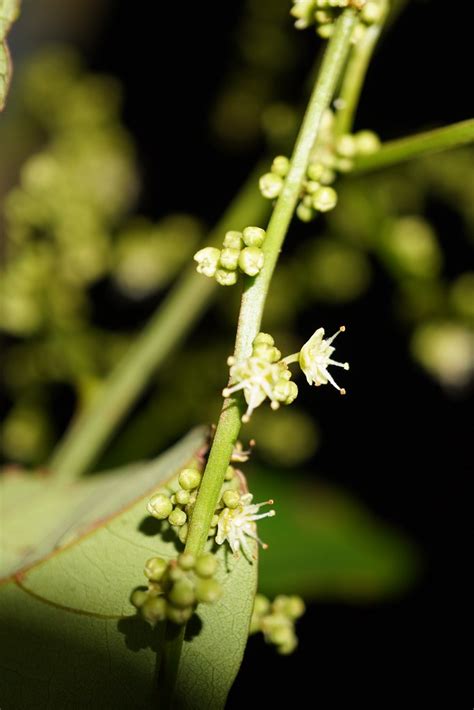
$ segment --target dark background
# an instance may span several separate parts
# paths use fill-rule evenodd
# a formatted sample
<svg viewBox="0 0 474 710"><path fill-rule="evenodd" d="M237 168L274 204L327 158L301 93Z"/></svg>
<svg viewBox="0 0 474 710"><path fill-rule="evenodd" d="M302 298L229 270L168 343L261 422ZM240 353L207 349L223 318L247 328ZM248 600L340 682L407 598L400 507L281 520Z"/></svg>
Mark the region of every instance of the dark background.
<svg viewBox="0 0 474 710"><path fill-rule="evenodd" d="M421 695L426 698L449 688L451 675L447 669L457 652L455 637L460 625L455 600L460 575L452 553L457 547L457 517L463 497L472 438L467 393L448 395L409 359L407 334L393 318L391 284L378 272L368 296L345 308L345 321L351 328L343 349L351 364L350 394L341 406L328 406L323 417L318 411L323 439L316 463L330 481L350 490L381 518L393 524L418 545L424 565L419 583L401 599L368 607L323 603L312 605L298 629L300 648L291 658L280 658L258 638L250 641L242 669L228 701L231 708L281 701L281 692L288 689L294 702L330 708L342 699L386 702L394 696ZM105 10L94 41L83 44L90 69L115 74L124 85L124 118L136 141L144 180L140 210L154 218L172 210L194 212L210 224L218 217L263 147L258 141L236 152L224 149L209 129L209 111L236 58L234 30L243 2L132 3L116 0ZM387 35L370 69L356 125L373 128L385 139L467 118L473 113L467 47L471 41L469 24L460 17L460 3L414 0ZM460 230L459 217L444 204L429 205L429 217L443 236L448 275L467 269L470 256L456 234ZM290 76L282 82L280 99L302 97L305 78L314 58L315 36L309 31L300 34L300 55ZM358 361L350 340L360 338L371 341L373 359ZM305 336L317 313L303 313L298 327ZM331 308L318 306L317 321L334 320ZM322 411L334 392L321 392L316 407ZM196 177L191 182L182 178L188 172Z"/></svg>

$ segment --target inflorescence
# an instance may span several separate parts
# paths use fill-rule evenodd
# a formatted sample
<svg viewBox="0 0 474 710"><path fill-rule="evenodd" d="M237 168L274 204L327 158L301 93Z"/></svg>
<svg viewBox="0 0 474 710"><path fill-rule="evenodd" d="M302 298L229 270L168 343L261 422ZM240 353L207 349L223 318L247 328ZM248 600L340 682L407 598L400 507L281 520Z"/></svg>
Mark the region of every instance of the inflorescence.
<svg viewBox="0 0 474 710"><path fill-rule="evenodd" d="M298 640L295 633L295 621L302 616L305 610L304 601L298 596L292 596L278 595L272 603L263 595L257 593L254 603L254 608L250 626L250 635L262 632L266 642L274 645L279 654L287 655L293 652L298 644Z"/></svg>
<svg viewBox="0 0 474 710"><path fill-rule="evenodd" d="M359 11L359 21L354 34L357 40L365 27L380 22L384 17L387 10L387 0L293 0L293 6L290 12L295 19L295 28L304 29L315 24L317 34L326 40L333 34L335 22L342 11L347 8L352 7Z"/></svg>
<svg viewBox="0 0 474 710"><path fill-rule="evenodd" d="M254 226L248 226L241 232L233 230L227 232L224 239L222 250L215 247L206 247L200 250L193 256L197 264L196 270L207 277L214 278L220 285L229 286L236 284L240 272L252 277L256 276L261 270L264 264L264 254L261 248L266 236L265 230Z"/></svg>

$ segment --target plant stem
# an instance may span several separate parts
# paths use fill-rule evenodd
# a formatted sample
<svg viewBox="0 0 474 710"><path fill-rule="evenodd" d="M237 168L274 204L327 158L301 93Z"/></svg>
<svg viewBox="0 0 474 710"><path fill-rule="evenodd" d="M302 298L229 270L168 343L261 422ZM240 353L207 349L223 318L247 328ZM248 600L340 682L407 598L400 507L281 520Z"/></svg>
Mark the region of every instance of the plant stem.
<svg viewBox="0 0 474 710"><path fill-rule="evenodd" d="M468 120L408 137L391 141L384 143L378 151L370 155L357 157L352 173L362 173L384 168L428 154L454 148L474 142L474 119Z"/></svg>
<svg viewBox="0 0 474 710"><path fill-rule="evenodd" d="M329 105L344 67L350 46L351 35L356 22L356 12L346 9L337 22L334 33L325 52L321 70L307 108L291 160L290 169L268 225L266 238L263 247L265 258L264 266L258 276L246 279L240 310L234 354L237 361L247 357L251 354L253 341L259 332L267 293L276 263L287 231L299 198L308 163L310 152L317 136L322 115ZM199 554L203 549L207 538L211 520L219 497L226 470L241 427L241 418L244 404L242 396L225 399L190 524L186 546L188 552Z"/></svg>
<svg viewBox="0 0 474 710"><path fill-rule="evenodd" d="M336 137L351 132L364 81L373 52L380 36L387 13L385 12L379 23L373 24L366 28L360 40L352 47L338 98L340 105L336 112L334 128Z"/></svg>
<svg viewBox="0 0 474 710"><path fill-rule="evenodd" d="M75 480L89 468L150 379L156 369L179 343L188 330L203 312L211 298L216 286L214 280L202 278L191 265L172 289L148 324L107 379L91 404L80 412L53 453L48 465L57 480L70 481ZM262 221L268 212L268 204L254 188L265 167L260 163L252 172L236 197L212 233L209 241L221 244L223 233L230 229L237 229Z"/></svg>

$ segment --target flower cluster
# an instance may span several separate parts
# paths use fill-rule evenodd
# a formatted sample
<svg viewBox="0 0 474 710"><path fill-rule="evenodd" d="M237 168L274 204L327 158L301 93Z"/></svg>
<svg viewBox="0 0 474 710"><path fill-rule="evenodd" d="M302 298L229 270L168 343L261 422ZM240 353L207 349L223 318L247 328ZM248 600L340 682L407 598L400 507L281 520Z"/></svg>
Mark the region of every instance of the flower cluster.
<svg viewBox="0 0 474 710"><path fill-rule="evenodd" d="M194 255L194 259L197 263L197 272L216 280L219 284L225 286L230 286L236 283L239 270L249 276L254 277L259 273L264 264L264 254L261 248L266 236L265 230L254 226L248 226L241 232L232 230L227 232L225 236L222 249L214 247L206 247L200 250Z"/></svg>
<svg viewBox="0 0 474 710"><path fill-rule="evenodd" d="M360 155L366 155L377 151L380 145L380 141L374 132L363 130L353 135L347 134L335 137L334 130L334 113L328 109L323 116L317 138L311 151L306 175L296 213L301 220L307 222L312 220L318 212L326 212L334 208L337 203L337 192L332 186L336 179L338 172L346 173L352 169L355 159ZM289 159L284 156L277 156L272 163L271 170L260 178L259 185L262 195L268 199L274 199L278 197L283 187L284 181L289 169Z"/></svg>
<svg viewBox="0 0 474 710"><path fill-rule="evenodd" d="M293 0L293 6L290 12L295 19L295 28L304 29L314 24L319 35L326 39L332 35L334 28L334 24L342 10L352 7L360 11L360 27L381 22L387 10L387 0ZM355 36L360 37L359 27L357 26Z"/></svg>
<svg viewBox="0 0 474 710"><path fill-rule="evenodd" d="M298 643L294 628L296 620L302 616L305 610L304 602L299 596L278 595L272 603L264 596L258 593L255 598L253 613L250 626L250 634L262 632L266 642L275 645L278 653L288 655L294 651Z"/></svg>
<svg viewBox="0 0 474 710"><path fill-rule="evenodd" d="M180 540L184 543L187 537L188 523L188 518L194 506L197 496L197 492L201 482L202 476L201 472L195 468L185 468L180 473L178 477L178 489L174 494L169 494L162 492L156 494L148 501L147 508L148 513L161 521L167 519L170 525L175 528Z"/></svg>
<svg viewBox="0 0 474 710"><path fill-rule="evenodd" d="M255 408L259 406L267 397L270 401L272 409L278 409L282 403L289 404L294 401L298 393L297 385L291 381L291 374L286 363L281 360L281 353L275 346L273 337L264 333L259 333L255 339L251 356L241 361L237 361L234 357L229 357L230 376L231 385L223 390L222 395L227 398L238 391L243 390L244 396L248 406L246 411L242 418L242 422L248 422Z"/></svg>
<svg viewBox="0 0 474 710"><path fill-rule="evenodd" d="M132 594L131 602L139 611L142 617L152 625L165 619L179 625L183 625L189 620L196 608L198 603L213 603L219 600L222 595L222 588L219 582L214 578L218 565L216 557L208 552L196 557L189 553L184 552L174 559L168 561L159 557L150 558L146 563L144 573L148 580L148 589L137 588Z"/></svg>

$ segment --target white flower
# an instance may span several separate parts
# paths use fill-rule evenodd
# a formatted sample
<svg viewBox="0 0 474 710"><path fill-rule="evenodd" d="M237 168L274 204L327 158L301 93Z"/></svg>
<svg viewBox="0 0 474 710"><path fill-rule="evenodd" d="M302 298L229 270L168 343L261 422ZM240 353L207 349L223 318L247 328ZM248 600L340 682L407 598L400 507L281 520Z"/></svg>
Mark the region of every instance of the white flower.
<svg viewBox="0 0 474 710"><path fill-rule="evenodd" d="M273 517L276 511L272 510L265 513L258 513L259 509L265 505L273 505L273 499L256 504L252 504L253 495L249 493L241 496L239 505L234 509L226 507L222 511L219 516L216 539L217 544L222 544L227 540L233 552L236 553L242 550L247 559L252 558L252 552L247 537L256 540L265 550L267 546L261 541L256 532L255 522L266 517Z"/></svg>
<svg viewBox="0 0 474 710"><path fill-rule="evenodd" d="M331 344L340 332L345 332L345 327L341 326L339 330L328 339L324 340L324 328L319 328L302 348L299 357L299 364L305 375L309 384L313 383L317 386L324 384L330 383L343 394L345 394L345 390L339 387L327 369L329 365L339 366L346 370L349 370L349 363L341 363L331 359L331 356L335 349Z"/></svg>

